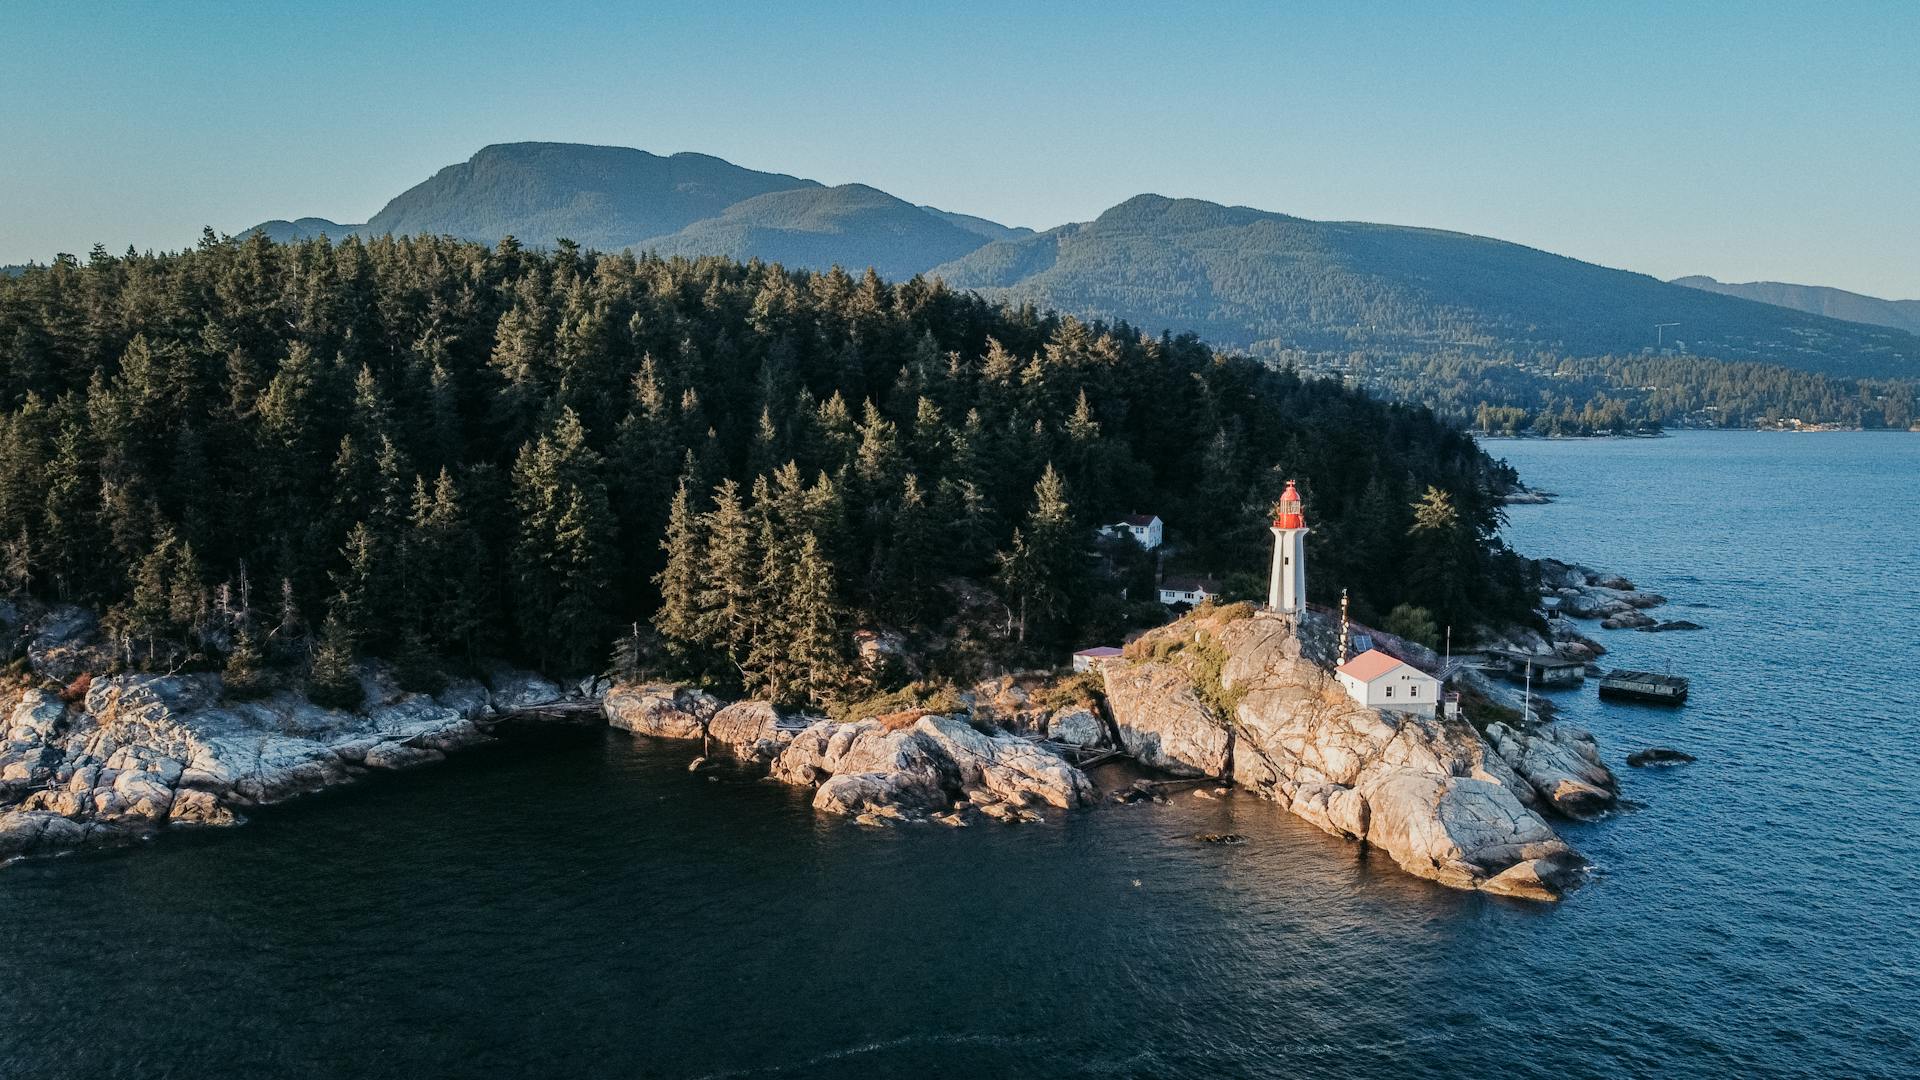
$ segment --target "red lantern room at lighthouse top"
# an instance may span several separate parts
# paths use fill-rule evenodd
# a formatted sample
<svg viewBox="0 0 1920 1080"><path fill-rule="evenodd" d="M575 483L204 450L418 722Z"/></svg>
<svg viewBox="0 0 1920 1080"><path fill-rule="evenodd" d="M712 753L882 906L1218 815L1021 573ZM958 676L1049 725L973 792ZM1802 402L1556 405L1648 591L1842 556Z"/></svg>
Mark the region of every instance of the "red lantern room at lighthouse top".
<svg viewBox="0 0 1920 1080"><path fill-rule="evenodd" d="M1296 488L1294 481L1289 480L1283 493L1276 506L1273 527L1280 529L1297 529L1304 528L1304 520L1301 507L1301 500Z"/></svg>

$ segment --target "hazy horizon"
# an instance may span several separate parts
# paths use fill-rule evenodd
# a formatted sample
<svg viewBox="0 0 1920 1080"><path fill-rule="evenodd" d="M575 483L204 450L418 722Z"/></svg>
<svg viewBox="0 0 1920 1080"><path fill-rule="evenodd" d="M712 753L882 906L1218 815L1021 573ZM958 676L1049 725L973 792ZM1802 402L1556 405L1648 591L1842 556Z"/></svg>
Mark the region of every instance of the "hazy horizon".
<svg viewBox="0 0 1920 1080"><path fill-rule="evenodd" d="M678 8L544 12L505 4L430 4L397 13L372 4L323 4L292 12L191 3L168 8L9 6L0 23L16 46L0 64L0 87L15 109L13 151L1 162L0 263L43 261L60 251L190 246L204 224L230 233L267 219L312 216L362 223L392 197L492 142L545 141L631 146L663 155L688 150L831 184L862 182L919 203L1041 229L1088 218L1143 191L1312 217L1431 227L1490 236L1665 279L1687 274L1825 285L1888 298L1920 297L1920 210L1908 191L1920 164L1920 77L1898 46L1920 35L1920 10L1897 4L1851 4L1805 12L1710 5L1678 12L1641 4L1599 12L1419 7L1390 14L1318 4L1287 10L1223 7L1185 16L972 5L957 15L854 5L806 20L785 12L730 17Z"/></svg>

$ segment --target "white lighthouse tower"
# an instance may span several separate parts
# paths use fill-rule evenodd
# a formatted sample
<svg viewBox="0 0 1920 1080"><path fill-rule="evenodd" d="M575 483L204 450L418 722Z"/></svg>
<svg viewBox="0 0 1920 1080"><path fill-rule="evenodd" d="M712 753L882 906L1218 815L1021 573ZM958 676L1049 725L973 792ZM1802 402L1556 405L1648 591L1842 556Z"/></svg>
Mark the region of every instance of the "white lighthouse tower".
<svg viewBox="0 0 1920 1080"><path fill-rule="evenodd" d="M1296 615L1304 611L1306 600L1305 556L1305 538L1308 531L1301 510L1301 500L1293 481L1289 480L1275 510L1275 516L1271 527L1275 540L1268 604L1269 610Z"/></svg>

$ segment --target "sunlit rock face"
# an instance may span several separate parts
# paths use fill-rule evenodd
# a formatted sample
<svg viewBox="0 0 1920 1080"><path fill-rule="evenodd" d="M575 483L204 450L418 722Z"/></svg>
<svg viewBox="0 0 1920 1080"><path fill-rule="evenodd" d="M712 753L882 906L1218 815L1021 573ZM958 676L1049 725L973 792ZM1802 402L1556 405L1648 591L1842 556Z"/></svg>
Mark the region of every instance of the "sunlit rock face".
<svg viewBox="0 0 1920 1080"><path fill-rule="evenodd" d="M326 709L287 689L256 700L229 700L216 673L119 675L93 679L82 698L68 702L37 688L17 693L6 721L6 742L0 745L0 857L135 838L168 825L231 825L245 807L277 802L347 782L366 771L405 769L442 760L446 753L489 740L476 722L491 708L489 690L475 682L455 681L437 696L403 692L376 664L361 670L366 704L356 710Z"/></svg>
<svg viewBox="0 0 1920 1080"><path fill-rule="evenodd" d="M1546 725L1525 734L1503 727L1491 741L1465 720L1381 711L1357 705L1330 675L1333 634L1312 614L1301 620L1254 613L1244 608L1203 611L1148 635L1129 647L1126 662L1107 669L1108 698L1123 741L1143 762L1184 774L1222 777L1280 803L1324 830L1378 847L1410 873L1449 885L1551 900L1575 879L1584 863L1533 807L1548 806L1583 817L1611 804L1615 787L1586 733Z"/></svg>
<svg viewBox="0 0 1920 1080"><path fill-rule="evenodd" d="M994 817L1033 817L1040 807L1073 808L1093 801L1093 788L1083 773L1053 752L1005 732L983 733L958 717L928 714L899 726L875 718L848 722L820 721L801 731L773 762L771 776L786 783L818 785L813 805L820 810L862 817L903 818L940 814L960 808L978 809Z"/></svg>

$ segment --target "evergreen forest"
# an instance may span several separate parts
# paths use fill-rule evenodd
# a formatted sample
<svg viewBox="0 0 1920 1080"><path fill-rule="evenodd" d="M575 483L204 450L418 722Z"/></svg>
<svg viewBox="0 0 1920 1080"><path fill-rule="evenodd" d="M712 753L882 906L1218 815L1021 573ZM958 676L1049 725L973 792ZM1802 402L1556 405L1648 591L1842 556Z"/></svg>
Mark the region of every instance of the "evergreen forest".
<svg viewBox="0 0 1920 1080"><path fill-rule="evenodd" d="M120 668L222 668L231 694L302 683L320 701L357 701L356 659L385 657L407 687L425 690L498 657L557 674L668 674L795 704L822 705L917 678L965 680L993 668L1045 664L1168 617L1154 600L1155 558L1098 530L1130 512L1161 515L1180 566L1257 590L1267 561L1267 511L1288 478L1298 479L1311 518L1312 597L1330 603L1349 588L1362 617L1397 609L1413 625L1468 627L1528 619L1533 595L1530 565L1500 544L1498 496L1514 479L1454 423L1320 379L1178 339L991 302L933 281L793 270L769 263L592 253L564 240L547 251L443 238L237 239L212 234L182 253L71 256L0 279L0 578L15 597L102 610ZM889 660L861 662L859 632L905 643Z"/></svg>

